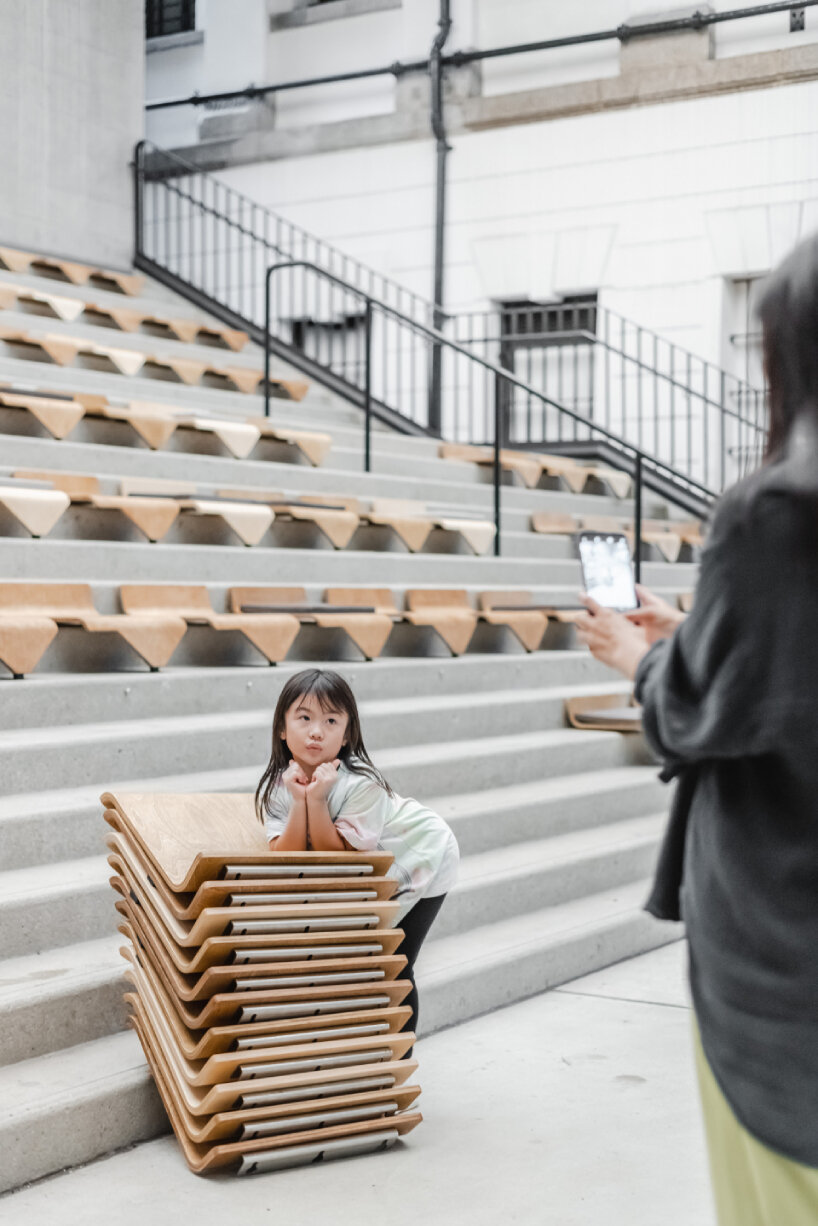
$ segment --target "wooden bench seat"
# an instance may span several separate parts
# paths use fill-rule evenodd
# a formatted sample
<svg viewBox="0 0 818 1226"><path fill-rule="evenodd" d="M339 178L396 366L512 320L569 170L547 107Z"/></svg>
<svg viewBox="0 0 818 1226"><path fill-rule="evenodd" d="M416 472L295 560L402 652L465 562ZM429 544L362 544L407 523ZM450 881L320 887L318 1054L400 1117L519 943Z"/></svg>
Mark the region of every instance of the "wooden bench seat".
<svg viewBox="0 0 818 1226"><path fill-rule="evenodd" d="M79 627L90 633L114 633L126 643L155 671L167 663L185 633L185 623L180 617L164 612L139 611L135 614L100 614L95 607L90 586L80 583L0 582L0 618L10 617L24 624L27 617L38 619L40 634L44 633L44 619L49 619L58 626Z"/></svg>
<svg viewBox="0 0 818 1226"><path fill-rule="evenodd" d="M167 498L106 494L101 492L99 479L92 475L65 473L58 471L35 471L21 470L14 474L22 478L29 478L48 482L75 506L87 506L96 510L119 512L151 542L161 541L180 514L180 504L173 499Z"/></svg>
<svg viewBox="0 0 818 1226"><path fill-rule="evenodd" d="M252 489L218 489L218 497L241 499L248 503L266 505L277 520L312 524L323 534L335 549L343 549L348 545L359 525L360 518L356 509L357 500L348 498L332 499L324 496L312 495L304 498L290 497L279 491Z"/></svg>
<svg viewBox="0 0 818 1226"><path fill-rule="evenodd" d="M624 533L633 548L633 520L615 516L581 515L573 516L560 513L536 512L531 515L530 523L533 530L541 534L571 535L584 531L591 531ZM683 523L671 520L648 520L642 520L642 542L655 547L668 562L678 561L683 543L694 549L702 544L701 525L694 521Z"/></svg>
<svg viewBox="0 0 818 1226"><path fill-rule="evenodd" d="M238 631L264 655L270 664L277 663L284 659L299 632L300 620L291 614L262 614L216 613L212 607L207 587L197 585L155 584L126 584L119 589L123 609L129 613L170 615L188 625L204 625L217 632Z"/></svg>
<svg viewBox="0 0 818 1226"><path fill-rule="evenodd" d="M178 482L154 478L123 478L120 482L120 494L128 496L158 497L175 501L181 516L199 517L219 522L228 527L245 546L257 545L266 534L275 517L273 509L250 500L232 500L227 498L202 496L198 493L196 484L192 482Z"/></svg>
<svg viewBox="0 0 818 1226"><path fill-rule="evenodd" d="M254 395L264 377L263 370L223 365L213 361L172 354L161 354L145 349L97 343L82 337L58 333L42 333L0 324L0 340L7 343L39 348L56 364L67 368L80 356L103 358L112 364L118 373L130 377L138 375L148 366L170 370L179 381L190 386L198 385L205 374L229 381L240 392ZM272 380L278 388L288 395L287 380Z"/></svg>
<svg viewBox="0 0 818 1226"><path fill-rule="evenodd" d="M145 283L145 278L138 274L103 268L57 257L1 246L0 251L0 261L5 268L11 271L24 274L45 272L57 276L76 285L95 283L131 296L140 295Z"/></svg>
<svg viewBox="0 0 818 1226"><path fill-rule="evenodd" d="M478 620L478 612L470 607L466 591L412 589L405 594L406 607L403 611L396 605L394 596L389 588L327 588L324 596L328 603L349 606L360 605L374 608L378 614L389 618L394 623L404 622L415 627L432 628L454 656L465 651L471 639Z"/></svg>
<svg viewBox="0 0 818 1226"><path fill-rule="evenodd" d="M308 605L305 589L301 587L242 586L230 588L229 598L231 610L235 613L247 612L248 606L290 606L290 610L302 625L314 625L322 629L342 629L367 659L375 659L380 655L392 630L393 620L391 616L379 612L335 611L325 606ZM301 610L291 606L304 606Z"/></svg>
<svg viewBox="0 0 818 1226"><path fill-rule="evenodd" d="M29 484L28 474L16 474L0 478L0 534L11 531L20 526L31 536L37 538L46 536L60 519L70 504L70 500L66 494L55 488L42 488L38 485Z"/></svg>
<svg viewBox="0 0 818 1226"><path fill-rule="evenodd" d="M476 555L484 554L492 546L496 530L492 521L431 510L426 503L412 500L376 497L371 499L368 508L361 513L372 524L384 524L392 529L413 552L423 547L433 529L437 529L460 536Z"/></svg>
<svg viewBox="0 0 818 1226"><path fill-rule="evenodd" d="M31 415L53 438L60 439L65 438L85 415L85 406L79 401L72 398L45 395L0 388L0 408L23 411Z"/></svg>
<svg viewBox="0 0 818 1226"><path fill-rule="evenodd" d="M242 351L249 339L247 333L214 323L162 315L126 306L113 306L97 301L65 296L47 289L36 289L7 282L0 282L0 309L14 309L19 303L31 303L48 308L57 317L66 322L73 322L84 314L108 319L122 332L136 332L147 324L165 329L173 338L185 343L193 343L202 338L217 341L234 352Z"/></svg>
<svg viewBox="0 0 818 1226"><path fill-rule="evenodd" d="M565 713L568 724L576 729L624 732L641 732L642 728L641 707L622 693L587 695L569 698L565 702Z"/></svg>

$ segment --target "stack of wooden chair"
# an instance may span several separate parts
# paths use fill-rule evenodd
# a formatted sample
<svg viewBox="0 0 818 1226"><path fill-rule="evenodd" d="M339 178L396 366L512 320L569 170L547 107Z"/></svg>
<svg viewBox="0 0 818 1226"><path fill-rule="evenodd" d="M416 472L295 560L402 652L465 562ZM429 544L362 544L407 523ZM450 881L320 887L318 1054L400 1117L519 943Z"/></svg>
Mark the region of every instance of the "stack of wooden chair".
<svg viewBox="0 0 818 1226"><path fill-rule="evenodd" d="M402 1029L412 1014L403 1003L411 984L399 977L406 960L397 950L404 934L393 926L399 905L390 900L397 883L386 874L393 860L387 853L327 852L271 853L249 795L106 795L102 799L111 832L107 839L128 968L130 1017L187 1163L197 1174L230 1168L240 1175L388 1148L422 1120L411 1107L421 1090L408 1083L418 1064L410 1058L415 1035Z"/></svg>

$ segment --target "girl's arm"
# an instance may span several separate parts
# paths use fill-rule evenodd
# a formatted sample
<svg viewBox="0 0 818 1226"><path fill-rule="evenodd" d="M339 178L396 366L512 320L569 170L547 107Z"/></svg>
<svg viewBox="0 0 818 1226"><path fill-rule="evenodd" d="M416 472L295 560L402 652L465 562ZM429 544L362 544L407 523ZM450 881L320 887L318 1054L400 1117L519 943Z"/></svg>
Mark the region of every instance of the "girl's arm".
<svg viewBox="0 0 818 1226"><path fill-rule="evenodd" d="M311 850L318 851L350 850L349 845L336 830L327 803L327 798L336 781L339 759L331 763L324 763L317 768L310 783L306 788L307 828Z"/></svg>
<svg viewBox="0 0 818 1226"><path fill-rule="evenodd" d="M307 779L293 760L281 778L281 783L286 787L293 799L293 804L285 828L277 838L270 840L270 849L279 852L307 850L308 838L306 791Z"/></svg>

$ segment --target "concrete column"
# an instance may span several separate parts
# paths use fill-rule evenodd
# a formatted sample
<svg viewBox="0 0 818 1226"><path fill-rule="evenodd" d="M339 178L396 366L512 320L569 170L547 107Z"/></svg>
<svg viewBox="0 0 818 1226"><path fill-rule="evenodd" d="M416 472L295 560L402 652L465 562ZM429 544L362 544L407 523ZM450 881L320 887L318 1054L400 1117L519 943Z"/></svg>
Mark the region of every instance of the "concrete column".
<svg viewBox="0 0 818 1226"><path fill-rule="evenodd" d="M144 69L144 3L139 0L0 0L0 243L112 266L129 266L133 256L132 192L129 165L134 144L143 133Z"/></svg>

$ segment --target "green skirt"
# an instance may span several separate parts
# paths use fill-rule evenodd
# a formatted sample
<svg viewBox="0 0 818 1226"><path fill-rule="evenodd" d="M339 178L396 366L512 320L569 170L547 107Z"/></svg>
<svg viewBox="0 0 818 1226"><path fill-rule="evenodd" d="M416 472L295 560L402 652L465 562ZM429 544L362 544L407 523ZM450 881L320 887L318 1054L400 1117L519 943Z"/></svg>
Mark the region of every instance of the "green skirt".
<svg viewBox="0 0 818 1226"><path fill-rule="evenodd" d="M699 1033L695 1026L695 1055L709 1157L711 1177L719 1226L818 1226L818 1169L800 1164L772 1151L750 1134L737 1119L717 1083L703 1050Z"/></svg>

